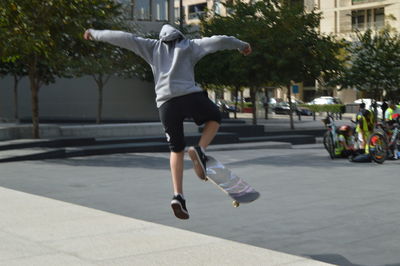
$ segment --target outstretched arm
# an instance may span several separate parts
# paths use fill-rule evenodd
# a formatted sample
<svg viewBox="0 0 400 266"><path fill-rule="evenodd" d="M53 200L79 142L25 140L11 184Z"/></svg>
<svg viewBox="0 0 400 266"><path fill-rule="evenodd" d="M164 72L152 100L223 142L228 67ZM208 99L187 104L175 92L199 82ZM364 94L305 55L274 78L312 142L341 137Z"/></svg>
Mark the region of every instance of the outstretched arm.
<svg viewBox="0 0 400 266"><path fill-rule="evenodd" d="M92 40L105 42L124 48L128 49L132 51L142 57L146 62L150 63L152 62L153 50L157 40L138 37L131 33L121 31L103 30L99 30L89 29L85 31L83 36L85 40Z"/></svg>
<svg viewBox="0 0 400 266"><path fill-rule="evenodd" d="M194 53L197 60L199 60L206 55L212 53L223 50L230 50L237 49L244 55L249 55L252 51L250 44L242 41L234 37L230 36L218 35L219 36L205 37L207 38L197 39L193 40Z"/></svg>

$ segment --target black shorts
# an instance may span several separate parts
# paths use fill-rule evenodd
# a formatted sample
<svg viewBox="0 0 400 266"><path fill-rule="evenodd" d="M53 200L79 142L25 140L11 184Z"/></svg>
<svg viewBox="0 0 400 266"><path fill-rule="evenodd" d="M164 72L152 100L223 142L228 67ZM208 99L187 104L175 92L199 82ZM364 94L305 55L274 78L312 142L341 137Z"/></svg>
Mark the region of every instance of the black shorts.
<svg viewBox="0 0 400 266"><path fill-rule="evenodd" d="M199 92L173 98L171 99L160 106L159 111L160 119L163 125L169 146L171 151L178 152L184 150L185 146L183 123L185 118L192 118L197 125L201 125L208 121L215 121L219 123L221 122L221 115L218 108L208 97L206 92Z"/></svg>

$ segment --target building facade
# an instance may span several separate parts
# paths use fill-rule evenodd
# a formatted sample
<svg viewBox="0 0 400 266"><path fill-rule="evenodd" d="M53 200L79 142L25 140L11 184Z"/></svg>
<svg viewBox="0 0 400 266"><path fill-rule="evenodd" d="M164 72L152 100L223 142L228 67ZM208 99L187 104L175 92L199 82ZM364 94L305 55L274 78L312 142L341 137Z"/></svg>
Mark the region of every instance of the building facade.
<svg viewBox="0 0 400 266"><path fill-rule="evenodd" d="M395 28L400 29L400 19L400 1L396 0L331 0L333 1L316 0L315 2L316 8L323 13L323 17L321 21L320 28L321 33L330 34L334 34L340 36L346 36L357 30L362 31L368 29L378 30L388 23Z"/></svg>
<svg viewBox="0 0 400 266"><path fill-rule="evenodd" d="M158 32L164 23L174 23L175 19L174 8L174 0L119 0L124 6L128 19L133 22L137 25L145 32Z"/></svg>
<svg viewBox="0 0 400 266"><path fill-rule="evenodd" d="M400 30L400 0L315 0L314 4L317 9L322 12L323 17L320 24L320 32L323 34L333 34L341 38L349 38L356 31L364 31L368 29L378 30L389 24L396 29ZM335 96L339 97L344 103L350 103L359 98L364 98L361 92L354 89L348 89L346 90L338 91Z"/></svg>

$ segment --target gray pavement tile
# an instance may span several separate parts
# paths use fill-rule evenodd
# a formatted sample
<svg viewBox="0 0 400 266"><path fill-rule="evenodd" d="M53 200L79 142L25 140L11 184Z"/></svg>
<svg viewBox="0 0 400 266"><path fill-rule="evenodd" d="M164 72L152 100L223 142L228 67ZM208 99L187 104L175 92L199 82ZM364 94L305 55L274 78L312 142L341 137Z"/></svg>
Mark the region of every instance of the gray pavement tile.
<svg viewBox="0 0 400 266"><path fill-rule="evenodd" d="M68 266L72 266L70 265L79 266L92 266L97 265L85 260L83 260L72 255L65 254L61 253L55 253L51 254L47 254L38 256L33 256L11 260L6 260L4 265L11 266L42 266L47 265ZM0 260L0 265L2 265L1 262Z"/></svg>
<svg viewBox="0 0 400 266"><path fill-rule="evenodd" d="M186 222L175 220L170 209L171 185L167 154L127 154L35 162L6 163L1 165L0 185L97 209L196 232L302 256L310 256L315 259L341 265L383 266L399 264L398 253L400 234L397 229L400 212L400 199L398 191L400 181L398 177L399 161L387 161L384 165L351 163L346 160L331 160L321 146L308 145L304 148L263 150L213 151L212 154L261 192L261 197L254 203L232 209L229 199L211 184L201 182L194 176L189 159L185 161L185 190L191 219ZM132 257L127 250L116 260L123 264L124 256Z"/></svg>

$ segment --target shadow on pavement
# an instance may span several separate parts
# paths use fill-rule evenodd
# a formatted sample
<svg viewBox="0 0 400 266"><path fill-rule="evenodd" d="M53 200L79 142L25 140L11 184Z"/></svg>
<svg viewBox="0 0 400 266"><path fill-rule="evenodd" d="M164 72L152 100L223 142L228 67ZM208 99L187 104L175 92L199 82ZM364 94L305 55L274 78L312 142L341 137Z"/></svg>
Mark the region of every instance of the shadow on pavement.
<svg viewBox="0 0 400 266"><path fill-rule="evenodd" d="M150 155L132 154L113 154L115 155L100 156L82 157L70 158L66 159L46 160L47 163L67 165L74 166L84 166L107 167L141 168L158 169L162 169L169 170L169 158L158 157ZM185 162L185 169L192 167L190 162Z"/></svg>
<svg viewBox="0 0 400 266"><path fill-rule="evenodd" d="M364 265L358 264L354 264L344 257L344 256L336 254L321 254L319 255L304 255L307 257L320 261L337 265L344 266L366 266ZM385 264L381 266L400 266L400 263L397 263L393 264Z"/></svg>
<svg viewBox="0 0 400 266"><path fill-rule="evenodd" d="M352 163L345 159L338 159L332 160L327 156L323 156L304 153L304 156L300 156L299 154L291 154L275 156L273 155L269 155L264 157L260 157L253 159L238 161L224 164L229 167L231 165L237 167L257 164L258 165L268 165L290 167L296 167L300 166L320 168L333 168L346 166L347 167L358 167L359 164ZM328 167L326 164L326 162L331 163ZM373 166L375 164L371 163L369 164Z"/></svg>

